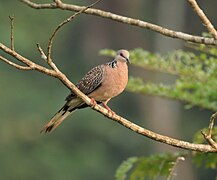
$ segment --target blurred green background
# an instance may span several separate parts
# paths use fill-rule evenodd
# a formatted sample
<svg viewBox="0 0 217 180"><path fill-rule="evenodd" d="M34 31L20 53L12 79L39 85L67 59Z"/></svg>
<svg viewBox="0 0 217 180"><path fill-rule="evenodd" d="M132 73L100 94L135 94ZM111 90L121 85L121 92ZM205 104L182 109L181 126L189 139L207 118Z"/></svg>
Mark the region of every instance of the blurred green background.
<svg viewBox="0 0 217 180"><path fill-rule="evenodd" d="M136 134L98 113L87 108L76 112L72 115L59 127L53 133L46 135L38 133L41 128L64 103L65 98L70 91L57 80L33 71L20 71L0 61L0 85L1 89L0 100L0 179L51 179L56 180L60 179L99 180L103 179L108 180L114 179L115 171L122 161L131 156L141 156L170 151L177 151L178 149L159 143ZM64 27L55 38L52 55L53 59L58 67L75 83L93 66L110 61L110 57L99 56L99 51L104 48L119 49L123 48L128 50L140 47L153 52L166 53L175 49L185 49L185 42L163 36L148 30L127 25L90 15L81 15ZM193 135L198 130L207 126L209 118L212 112L196 107L189 110L185 109L184 103L155 97L149 97L125 92L109 103L110 107L117 113L144 127L163 134L185 140L192 141ZM37 42L45 49L47 45L48 39L55 27L62 21L72 14L72 12L59 10L38 10L32 9L18 1L12 1L0 0L0 42L10 46L10 26L9 15L15 15L15 48L17 52L39 64L45 65L36 48ZM121 1L110 0L101 2L97 7L109 11L161 25L175 30L197 34L206 31L199 19L185 1L173 0L156 1L148 0L142 1L137 0L133 1L129 0ZM191 158L179 164L176 171L177 175L174 179L212 179L217 173L210 170L198 169L191 164ZM168 82L173 81L173 77L136 68L131 66L129 74L141 76L150 81L161 81ZM212 22L216 24L217 20L216 11L217 1L211 0L204 1L200 0L199 3ZM63 2L86 5L94 1L68 1Z"/></svg>

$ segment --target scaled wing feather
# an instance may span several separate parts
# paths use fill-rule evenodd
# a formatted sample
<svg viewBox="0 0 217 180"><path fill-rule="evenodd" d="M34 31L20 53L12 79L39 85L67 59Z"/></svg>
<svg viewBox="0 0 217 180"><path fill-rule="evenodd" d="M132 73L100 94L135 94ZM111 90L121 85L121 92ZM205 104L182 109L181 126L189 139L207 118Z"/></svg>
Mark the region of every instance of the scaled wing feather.
<svg viewBox="0 0 217 180"><path fill-rule="evenodd" d="M77 88L85 94L87 95L89 94L99 87L103 80L103 65L100 65L93 68L79 81L76 85ZM66 97L66 101L69 101L75 97L77 96L72 92L71 94Z"/></svg>

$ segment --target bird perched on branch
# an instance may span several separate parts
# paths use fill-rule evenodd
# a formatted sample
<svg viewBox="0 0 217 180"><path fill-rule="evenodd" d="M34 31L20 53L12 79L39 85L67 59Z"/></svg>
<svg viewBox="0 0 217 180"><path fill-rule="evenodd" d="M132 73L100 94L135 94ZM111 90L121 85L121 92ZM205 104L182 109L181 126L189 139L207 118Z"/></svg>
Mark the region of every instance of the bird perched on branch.
<svg viewBox="0 0 217 180"><path fill-rule="evenodd" d="M76 85L78 89L91 98L91 103L93 106L97 103L101 103L107 110L114 114L114 113L107 105L108 101L112 98L120 94L125 88L127 84L128 80L128 63L130 62L129 57L129 52L126 50L119 50L116 55L115 59L108 63L96 66L89 71ZM82 99L78 97L72 92L66 98L66 102L64 106L57 112L47 124L45 124L41 131L46 133L50 132L56 128L62 121L74 111L88 106Z"/></svg>

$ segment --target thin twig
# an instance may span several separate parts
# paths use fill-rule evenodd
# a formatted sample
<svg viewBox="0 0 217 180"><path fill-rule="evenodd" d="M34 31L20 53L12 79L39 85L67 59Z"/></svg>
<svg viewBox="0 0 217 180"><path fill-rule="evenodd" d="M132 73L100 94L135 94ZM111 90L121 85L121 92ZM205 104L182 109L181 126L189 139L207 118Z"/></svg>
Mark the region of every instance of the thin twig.
<svg viewBox="0 0 217 180"><path fill-rule="evenodd" d="M104 11L99 9L89 8L84 13L101 17L114 20L122 23L131 25L152 30L161 34L169 37L181 39L181 40L204 44L209 45L217 45L217 40L213 38L207 38L193 35L177 31L175 31L150 23L137 19L127 17ZM59 5L55 4L56 3L44 4L33 3L32 1L28 0L20 0L27 5L32 8L39 9L57 9L73 11L77 11L77 12L83 9L85 7L71 4L60 3Z"/></svg>
<svg viewBox="0 0 217 180"><path fill-rule="evenodd" d="M204 132L203 131L201 132L203 136L208 142L211 146L217 150L217 143L213 140L211 136L209 136Z"/></svg>
<svg viewBox="0 0 217 180"><path fill-rule="evenodd" d="M27 66L22 66L12 62L9 60L1 56L0 55L0 59L10 65L18 69L23 70L32 70L32 68Z"/></svg>
<svg viewBox="0 0 217 180"><path fill-rule="evenodd" d="M32 70L36 70L45 74L55 77L56 74L54 70L51 70L35 63L19 54L17 52L12 50L6 46L4 44L0 43L0 49L9 55L10 55L15 58L19 61L25 64L31 68ZM7 63L11 65L11 64L7 62ZM5 60L4 62L6 62Z"/></svg>
<svg viewBox="0 0 217 180"><path fill-rule="evenodd" d="M47 63L47 57L44 52L40 46L40 44L39 43L35 44L37 45L38 50L41 55L41 58L45 60Z"/></svg>
<svg viewBox="0 0 217 180"><path fill-rule="evenodd" d="M178 158L177 156L176 162L175 160L174 165L170 171L169 175L166 180L171 180L172 178L172 177L176 175L175 173L175 169L180 161L185 161L185 157L183 156L179 156Z"/></svg>
<svg viewBox="0 0 217 180"><path fill-rule="evenodd" d="M11 48L14 52L15 49L14 44L14 16L9 16L11 25Z"/></svg>
<svg viewBox="0 0 217 180"><path fill-rule="evenodd" d="M165 143L169 145L185 149L203 152L217 152L217 149L210 145L202 144L196 144L176 139L156 133L133 123L130 121L116 114L115 115L111 115L111 113L106 109L99 105L95 105L93 109L94 109L107 117L112 120L119 123L125 127L139 134L160 142ZM27 59L16 52L11 50L11 49L1 43L0 44L0 49L4 51L6 53L14 57L18 60L22 62L36 70L50 76L57 78L67 87L72 91L79 97L88 105L91 105L91 101L89 97L82 93L66 76L66 75L61 72L57 72L51 69L48 69L33 62L28 59Z"/></svg>
<svg viewBox="0 0 217 180"><path fill-rule="evenodd" d="M47 54L47 61L49 65L51 65L52 68L57 70L57 67L53 65L55 64L52 63L51 55L51 51L53 42L55 36L58 31L62 27L66 24L73 20L75 17L81 14L87 10L89 8L93 6L99 2L100 1L102 0L98 0L92 4L81 9L79 12L75 13L65 20L58 25L52 34L50 38L48 43ZM57 2L56 0L56 2L58 5L59 6L63 3L60 1Z"/></svg>
<svg viewBox="0 0 217 180"><path fill-rule="evenodd" d="M217 142L215 142L215 141L212 137L212 130L214 126L215 117L216 119L217 117L217 112L216 112L211 116L209 125L208 129L208 133L202 132L204 131L201 132L204 137L209 143L209 144L215 148L216 150L217 148Z"/></svg>
<svg viewBox="0 0 217 180"><path fill-rule="evenodd" d="M216 30L210 21L202 10L197 3L196 0L188 0L188 1L192 8L195 12L200 18L203 24L205 25L207 29L214 38L215 39L217 40L217 32Z"/></svg>
<svg viewBox="0 0 217 180"><path fill-rule="evenodd" d="M110 119L115 121L119 123L129 129L137 133L152 139L166 144L185 149L204 152L217 152L216 148L210 145L202 144L196 144L176 139L166 136L158 134L142 127L137 125L126 119L116 114L112 115L108 110L99 105L95 105L93 108ZM10 55L15 58L19 61L25 64L35 70L43 73L50 76L57 78L67 87L72 91L79 97L88 105L91 105L91 101L89 97L82 93L61 71L57 71L53 69L49 69L37 64L26 58L4 45L4 44L0 43L0 49L9 55ZM2 60L15 67L11 62ZM53 62L54 66L56 66Z"/></svg>
<svg viewBox="0 0 217 180"><path fill-rule="evenodd" d="M216 112L211 116L210 121L210 122L208 130L208 135L211 136L213 127L214 125L215 120L217 117L217 112Z"/></svg>

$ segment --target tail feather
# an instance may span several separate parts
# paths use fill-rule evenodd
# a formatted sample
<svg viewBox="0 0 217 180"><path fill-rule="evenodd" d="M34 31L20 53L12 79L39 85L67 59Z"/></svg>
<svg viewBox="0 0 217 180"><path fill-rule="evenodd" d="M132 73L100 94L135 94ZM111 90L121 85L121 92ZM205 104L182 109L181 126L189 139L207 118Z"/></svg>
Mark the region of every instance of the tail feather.
<svg viewBox="0 0 217 180"><path fill-rule="evenodd" d="M68 109L71 107L66 104L52 117L52 119L46 124L45 124L40 132L41 133L43 132L48 133L52 131L63 122L63 120L71 114L75 109Z"/></svg>

